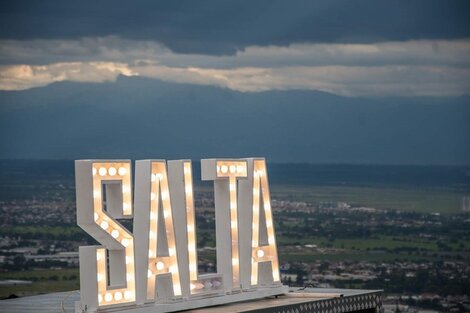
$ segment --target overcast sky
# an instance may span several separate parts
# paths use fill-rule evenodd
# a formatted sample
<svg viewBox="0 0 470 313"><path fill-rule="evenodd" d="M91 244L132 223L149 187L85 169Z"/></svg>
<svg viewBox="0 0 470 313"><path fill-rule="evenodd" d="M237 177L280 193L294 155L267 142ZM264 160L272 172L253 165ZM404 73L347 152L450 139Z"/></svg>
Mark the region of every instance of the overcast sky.
<svg viewBox="0 0 470 313"><path fill-rule="evenodd" d="M22 90L62 81L95 82L114 81L119 75L147 77L172 82L219 86L243 92L296 89L317 90L353 97L419 96L444 97L468 94L470 89L470 2L445 0L397 1L330 1L144 1L132 2L110 1L83 1L71 3L66 1L2 1L0 13L0 90Z"/></svg>

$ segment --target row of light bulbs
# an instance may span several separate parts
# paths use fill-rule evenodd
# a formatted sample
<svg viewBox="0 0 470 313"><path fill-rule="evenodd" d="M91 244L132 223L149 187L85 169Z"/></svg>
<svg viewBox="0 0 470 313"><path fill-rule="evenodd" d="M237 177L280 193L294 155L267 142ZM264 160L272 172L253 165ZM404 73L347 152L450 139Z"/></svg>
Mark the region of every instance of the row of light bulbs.
<svg viewBox="0 0 470 313"><path fill-rule="evenodd" d="M127 170L125 167L121 167L117 168L113 166L112 166L107 169L106 167L102 167L96 168L94 166L92 170L93 176L96 176L97 174L102 177L107 176L105 175L114 176L117 174L120 176L123 176L127 174Z"/></svg>

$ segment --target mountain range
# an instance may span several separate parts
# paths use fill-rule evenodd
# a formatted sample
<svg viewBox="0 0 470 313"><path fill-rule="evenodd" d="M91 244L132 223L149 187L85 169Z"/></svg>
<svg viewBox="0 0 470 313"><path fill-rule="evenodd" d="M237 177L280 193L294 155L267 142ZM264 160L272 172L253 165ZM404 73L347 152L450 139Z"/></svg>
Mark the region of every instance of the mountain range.
<svg viewBox="0 0 470 313"><path fill-rule="evenodd" d="M37 159L128 158L132 159L153 158L175 159L186 158L266 156L269 162L319 163L447 165L470 164L470 96L447 98L392 97L384 98L345 97L322 92L298 90L245 93L217 87L174 83L137 77L120 76L116 81L98 84L92 83L62 82L43 87L20 91L0 91L0 159Z"/></svg>

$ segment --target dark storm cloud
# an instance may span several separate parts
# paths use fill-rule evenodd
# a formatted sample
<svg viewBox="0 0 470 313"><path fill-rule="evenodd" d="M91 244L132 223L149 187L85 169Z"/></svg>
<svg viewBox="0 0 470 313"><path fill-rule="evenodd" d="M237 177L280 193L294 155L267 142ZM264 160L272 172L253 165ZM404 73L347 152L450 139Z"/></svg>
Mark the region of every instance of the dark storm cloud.
<svg viewBox="0 0 470 313"><path fill-rule="evenodd" d="M323 1L135 1L107 1L11 1L2 3L0 12L0 39L54 39L73 39L82 37L116 35L131 39L159 41L176 52L214 54L228 54L252 45L285 45L304 42L363 42L400 41L414 39L453 39L470 37L470 2L442 0L396 1L335 0Z"/></svg>

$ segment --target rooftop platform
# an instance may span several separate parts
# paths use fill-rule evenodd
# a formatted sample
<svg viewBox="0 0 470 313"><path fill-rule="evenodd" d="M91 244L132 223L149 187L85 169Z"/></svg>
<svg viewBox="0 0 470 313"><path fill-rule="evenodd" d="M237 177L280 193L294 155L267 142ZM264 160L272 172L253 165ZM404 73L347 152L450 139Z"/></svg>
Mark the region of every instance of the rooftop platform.
<svg viewBox="0 0 470 313"><path fill-rule="evenodd" d="M188 313L198 313L207 312L212 313L219 312L223 313L227 312L257 312L262 313L266 312L287 313L305 313L309 312L328 313L358 312L365 313L379 313L383 312L382 303L382 291L378 290L331 289L315 288L309 288L303 289L295 288L291 288L288 294L280 296L215 306L192 310L184 311ZM75 312L75 302L78 301L80 296L78 291L54 293L0 301L0 312L5 313L63 313L65 312L70 313Z"/></svg>

